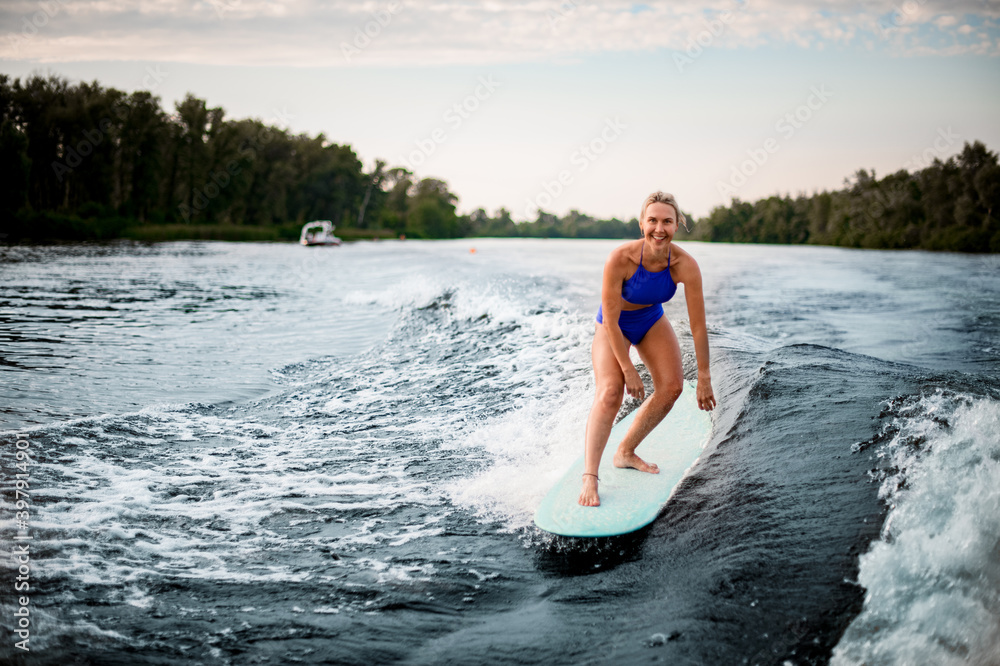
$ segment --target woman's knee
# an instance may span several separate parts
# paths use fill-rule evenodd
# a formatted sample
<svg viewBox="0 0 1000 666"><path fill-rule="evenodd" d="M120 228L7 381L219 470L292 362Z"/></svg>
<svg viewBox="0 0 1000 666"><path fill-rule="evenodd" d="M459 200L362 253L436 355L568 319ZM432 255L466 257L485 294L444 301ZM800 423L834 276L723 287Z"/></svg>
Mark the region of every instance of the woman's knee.
<svg viewBox="0 0 1000 666"><path fill-rule="evenodd" d="M663 387L655 387L654 393L651 397L662 409L669 410L680 396L683 391L683 379L678 379L667 382Z"/></svg>
<svg viewBox="0 0 1000 666"><path fill-rule="evenodd" d="M617 412L621 406L624 395L624 384L617 382L605 382L598 386L595 397L595 404L607 411L613 411Z"/></svg>

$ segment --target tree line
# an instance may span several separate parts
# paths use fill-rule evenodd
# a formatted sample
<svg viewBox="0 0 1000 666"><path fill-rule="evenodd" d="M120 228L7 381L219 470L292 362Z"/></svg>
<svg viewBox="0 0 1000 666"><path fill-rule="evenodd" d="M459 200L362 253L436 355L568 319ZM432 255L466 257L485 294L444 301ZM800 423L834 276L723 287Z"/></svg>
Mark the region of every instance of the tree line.
<svg viewBox="0 0 1000 666"><path fill-rule="evenodd" d="M505 208L490 215L482 208L461 216L456 211L457 197L440 178L417 179L411 171L379 160L368 169L350 146L330 142L325 135L296 134L258 119L228 119L223 109L189 94L168 114L150 91L127 93L92 82L72 84L59 77L32 76L23 81L0 74L0 239L102 239L119 237L137 226L170 225L184 229L279 229L280 237L295 238L302 223L323 218L363 235L403 235L420 238L494 236L585 238L637 238L638 220L598 219L574 210L562 217L541 210L534 221L515 222ZM774 196L751 203L734 199L731 205L716 208L678 238L733 242L821 244L887 248L916 248L1000 252L1000 224L994 215L1000 202L1000 172L996 154L977 142L965 145L959 155L916 172L901 171L880 179L862 169L840 190L793 197Z"/></svg>
<svg viewBox="0 0 1000 666"><path fill-rule="evenodd" d="M190 94L169 114L162 109L159 98L146 91L127 93L95 83L71 84L62 78L33 76L23 81L0 74L0 231L14 238L101 238L117 236L124 228L136 224L245 225L261 226L299 224L316 219L330 219L340 226L404 233L422 238L458 236L457 198L441 179L417 179L405 168L389 168L380 160L368 171L350 146L337 144L320 135L295 134L257 119L227 119L224 110Z"/></svg>
<svg viewBox="0 0 1000 666"><path fill-rule="evenodd" d="M935 159L929 166L911 173L904 169L878 179L873 171L858 170L841 190L794 197L772 196L752 203L734 199L730 205L717 207L694 227L691 238L709 241L792 244L801 243L884 249L911 248L972 252L1000 252L1000 170L997 155L980 142L964 143L961 153L946 160Z"/></svg>

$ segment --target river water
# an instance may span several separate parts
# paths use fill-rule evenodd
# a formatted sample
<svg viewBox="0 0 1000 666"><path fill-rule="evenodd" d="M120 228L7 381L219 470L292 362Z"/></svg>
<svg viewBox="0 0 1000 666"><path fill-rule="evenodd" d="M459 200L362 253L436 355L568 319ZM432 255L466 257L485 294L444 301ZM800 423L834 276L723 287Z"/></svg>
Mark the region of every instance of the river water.
<svg viewBox="0 0 1000 666"><path fill-rule="evenodd" d="M714 384L719 403L705 452L657 521L633 536L594 540L556 538L532 527L533 507L582 450L584 423L593 391L589 352L603 263L616 241L481 240L357 243L336 248L193 242L0 248L0 423L3 551L31 554L0 560L0 657L24 664L324 663L347 664L1000 664L1000 257L932 253L687 243L705 277ZM682 289L665 310L680 338L688 378L696 370Z"/></svg>

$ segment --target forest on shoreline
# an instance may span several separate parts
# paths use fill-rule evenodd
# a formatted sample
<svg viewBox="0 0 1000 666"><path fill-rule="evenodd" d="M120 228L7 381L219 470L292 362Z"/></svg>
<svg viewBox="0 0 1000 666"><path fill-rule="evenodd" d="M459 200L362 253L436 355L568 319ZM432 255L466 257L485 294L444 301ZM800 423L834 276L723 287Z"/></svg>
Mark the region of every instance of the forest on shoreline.
<svg viewBox="0 0 1000 666"><path fill-rule="evenodd" d="M23 81L0 74L0 242L127 239L152 240L195 238L233 240L296 240L302 224L315 219L331 219L344 239L406 236L412 238L499 237L632 238L639 235L637 220L598 219L574 210L562 217L540 210L535 220L515 223L509 211L457 213L458 198L441 179L416 177L410 170L378 160L369 171L350 146L331 142L323 135L296 134L257 119L228 119L224 110L190 94L168 114L150 91L128 93L94 83L71 84L63 78L32 76ZM735 199L714 209L677 238L724 242L833 245L870 248L912 248L974 252L1000 252L1000 169L996 154L977 141L965 144L959 154L911 173L904 169L881 178L861 168L838 190L793 196L773 196L750 203Z"/></svg>

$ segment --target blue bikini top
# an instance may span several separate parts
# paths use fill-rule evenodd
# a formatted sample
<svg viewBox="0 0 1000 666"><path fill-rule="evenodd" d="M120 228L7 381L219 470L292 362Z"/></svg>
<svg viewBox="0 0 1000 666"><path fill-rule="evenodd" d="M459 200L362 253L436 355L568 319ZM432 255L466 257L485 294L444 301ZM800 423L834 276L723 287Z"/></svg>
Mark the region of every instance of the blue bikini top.
<svg viewBox="0 0 1000 666"><path fill-rule="evenodd" d="M622 290L622 298L629 303L636 305L650 305L669 301L676 292L677 286L670 273L670 250L668 250L668 265L665 270L657 272L650 272L643 267L642 260L644 249L643 243L637 270L624 284Z"/></svg>

